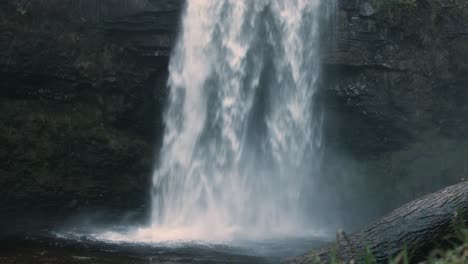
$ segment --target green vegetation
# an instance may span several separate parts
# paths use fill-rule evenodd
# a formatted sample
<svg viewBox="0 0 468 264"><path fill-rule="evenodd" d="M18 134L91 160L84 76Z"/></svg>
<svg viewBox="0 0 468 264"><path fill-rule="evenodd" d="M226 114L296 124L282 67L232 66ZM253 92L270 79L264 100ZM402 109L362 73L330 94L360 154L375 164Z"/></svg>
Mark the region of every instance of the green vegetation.
<svg viewBox="0 0 468 264"><path fill-rule="evenodd" d="M468 263L468 228L460 228L455 237L447 239L447 244L452 245L450 248L443 247L433 250L432 253L428 256L424 262L417 262L423 264L459 264ZM334 244L330 258L328 261L321 260L317 255L313 253L308 256L307 263L322 264L320 263L341 264L348 263L339 259L336 252L337 252L336 246ZM389 264L405 264L414 263L412 260L412 253L405 248L401 253L394 258L388 261ZM355 262L353 259L350 263L355 263L376 264L378 263L376 259L369 248L366 248L364 252L361 253L362 258L362 262Z"/></svg>
<svg viewBox="0 0 468 264"><path fill-rule="evenodd" d="M468 263L468 238L460 245L458 245L451 249L447 250L436 249L429 255L427 261L420 263L431 264L459 264ZM393 259L389 260L388 264L407 264L411 263L411 255L406 249L402 253ZM377 262L375 258L369 250L366 250L363 259L363 263L368 264L376 264ZM345 264L345 262L339 260L336 256L336 254L333 254L330 261L327 263L335 264ZM313 257L309 259L310 263L326 263L322 261L317 257Z"/></svg>
<svg viewBox="0 0 468 264"><path fill-rule="evenodd" d="M455 242L451 242L452 247L448 249L437 249L433 250L431 254L427 258L426 262L422 263L433 264L457 264L468 263L468 229L464 228L458 232ZM401 264L411 263L410 260L411 260L410 255L407 251L404 251L394 260L389 263L394 264Z"/></svg>

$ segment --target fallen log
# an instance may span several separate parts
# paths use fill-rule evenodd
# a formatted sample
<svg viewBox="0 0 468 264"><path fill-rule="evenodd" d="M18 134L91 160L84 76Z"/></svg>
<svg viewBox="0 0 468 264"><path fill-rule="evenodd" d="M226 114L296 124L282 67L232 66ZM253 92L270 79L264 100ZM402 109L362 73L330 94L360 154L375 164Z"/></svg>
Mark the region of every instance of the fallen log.
<svg viewBox="0 0 468 264"><path fill-rule="evenodd" d="M389 259L395 257L406 248L412 257L412 261L419 261L427 257L431 250L445 240L449 234L454 234L456 228L454 224L455 219L460 224L466 224L468 217L468 180L418 199L403 206L377 221L369 225L359 232L348 236L344 233L338 234L336 242L323 248L311 251L304 255L286 262L291 264L326 263L333 257L342 263L362 262L366 250L370 251L378 263L387 263Z"/></svg>

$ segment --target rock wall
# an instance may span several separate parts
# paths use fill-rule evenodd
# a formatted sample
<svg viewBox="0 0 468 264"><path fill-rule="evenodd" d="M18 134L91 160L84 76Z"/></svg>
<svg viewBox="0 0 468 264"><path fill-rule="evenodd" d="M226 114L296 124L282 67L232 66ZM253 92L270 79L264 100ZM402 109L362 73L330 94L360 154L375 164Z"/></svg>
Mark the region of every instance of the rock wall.
<svg viewBox="0 0 468 264"><path fill-rule="evenodd" d="M0 214L3 222L14 222L9 225L1 225L9 229L23 229L63 220L69 216L99 212L107 219L118 221L124 217L142 220L149 210L149 189L153 164L163 125L161 120L162 102L166 93L165 85L168 59L178 24L181 1L167 0L150 1L102 0L33 1L9 0L0 2L0 113L0 187Z"/></svg>
<svg viewBox="0 0 468 264"><path fill-rule="evenodd" d="M326 86L322 94L328 114L327 130L330 164L338 164L340 168L330 168L331 179L338 183L335 189L345 189L343 211L347 207L375 208L367 217L379 215L421 195L457 182L468 176L468 105L468 3L464 0L419 0L414 2L399 0L340 0L335 23L335 46L325 53Z"/></svg>
<svg viewBox="0 0 468 264"><path fill-rule="evenodd" d="M2 144L0 151L0 214L5 227L22 229L62 220L69 216L99 212L114 221L124 218L143 219L149 210L149 189L153 162L156 158L163 130L162 117L168 59L177 30L183 0L8 0L0 2L0 138ZM328 116L325 125L326 164L320 187L326 205L332 200L346 223L362 223L420 195L468 177L468 104L468 6L464 0L418 0L414 6L402 0L339 0L335 22L326 35L333 35L334 45L328 43L324 56L324 86L319 96ZM351 219L350 215L359 215L358 219Z"/></svg>

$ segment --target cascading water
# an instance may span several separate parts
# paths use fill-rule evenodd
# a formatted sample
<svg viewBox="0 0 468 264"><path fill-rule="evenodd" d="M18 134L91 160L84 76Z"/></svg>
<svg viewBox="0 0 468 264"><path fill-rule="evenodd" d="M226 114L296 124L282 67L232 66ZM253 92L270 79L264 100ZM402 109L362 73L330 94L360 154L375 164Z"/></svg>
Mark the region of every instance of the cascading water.
<svg viewBox="0 0 468 264"><path fill-rule="evenodd" d="M322 117L314 103L314 95L317 89L320 70L319 60L321 24L326 13L323 0L189 0L186 4L181 33L171 59L169 84L170 92L165 118L166 127L160 161L154 173L152 226L137 232L135 240L145 241L178 240L209 240L289 234L302 232L311 226L311 219L307 219L305 207L308 196L308 186L313 183L320 161Z"/></svg>

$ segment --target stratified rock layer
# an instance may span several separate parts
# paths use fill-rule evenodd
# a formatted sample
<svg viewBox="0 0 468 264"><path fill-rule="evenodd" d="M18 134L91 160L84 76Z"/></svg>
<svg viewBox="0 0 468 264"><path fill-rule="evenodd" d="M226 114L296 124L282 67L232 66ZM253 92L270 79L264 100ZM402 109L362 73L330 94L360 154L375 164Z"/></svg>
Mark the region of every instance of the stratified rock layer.
<svg viewBox="0 0 468 264"><path fill-rule="evenodd" d="M334 30L335 45L325 53L326 88L322 93L328 114L326 133L328 137L329 163L326 170L332 175L328 181L337 190L345 190L342 207L344 211L352 204L358 204L357 207L374 209L373 216L379 215L421 195L457 182L468 175L468 165L465 160L468 155L468 89L468 3L463 0L434 0L416 1L415 5L408 4L409 1L357 0L340 0Z"/></svg>
<svg viewBox="0 0 468 264"><path fill-rule="evenodd" d="M63 219L73 215L96 213L114 221L126 217L140 219L149 211L149 189L156 147L159 143L162 129L162 101L165 96L168 57L178 25L181 1L12 1L0 2L0 140L2 144L0 151L0 210L1 220L14 222L8 228L26 229Z"/></svg>
<svg viewBox="0 0 468 264"><path fill-rule="evenodd" d="M0 2L0 126L0 187L0 220L14 223L19 228L58 221L74 215L99 212L113 221L127 217L141 219L149 210L152 171L163 132L162 114L166 95L167 63L177 30L183 0L9 0ZM324 53L324 87L318 96L326 110L324 174L318 181L316 192L320 192L318 204L326 204L328 208L318 208L325 212L340 212L344 223L362 223L421 195L458 181L468 175L468 104L468 4L463 0L422 0L412 7L395 0L339 0L335 24L328 32L335 44L327 43ZM333 213L328 216L327 222L341 218Z"/></svg>

